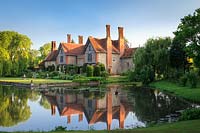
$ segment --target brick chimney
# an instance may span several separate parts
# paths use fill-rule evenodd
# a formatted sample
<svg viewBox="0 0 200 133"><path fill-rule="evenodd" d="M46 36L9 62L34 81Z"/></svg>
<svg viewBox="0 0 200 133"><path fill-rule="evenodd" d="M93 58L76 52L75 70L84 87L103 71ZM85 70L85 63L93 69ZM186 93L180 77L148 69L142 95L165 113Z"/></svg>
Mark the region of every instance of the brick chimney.
<svg viewBox="0 0 200 133"><path fill-rule="evenodd" d="M120 52L120 56L122 56L124 52L125 46L125 44L123 32L123 27L118 27L118 32L119 36L118 41L118 48Z"/></svg>
<svg viewBox="0 0 200 133"><path fill-rule="evenodd" d="M107 62L106 65L107 63L106 67L109 73L112 73L112 43L110 33L110 25L106 25L106 51L107 49L106 62Z"/></svg>
<svg viewBox="0 0 200 133"><path fill-rule="evenodd" d="M57 50L56 49L56 41L52 41L51 44L51 51Z"/></svg>
<svg viewBox="0 0 200 133"><path fill-rule="evenodd" d="M71 43L71 34L67 34L67 43Z"/></svg>
<svg viewBox="0 0 200 133"><path fill-rule="evenodd" d="M110 37L110 25L106 25L106 38Z"/></svg>
<svg viewBox="0 0 200 133"><path fill-rule="evenodd" d="M79 34L78 39L79 42L77 43L82 44L83 44L83 36L80 36Z"/></svg>

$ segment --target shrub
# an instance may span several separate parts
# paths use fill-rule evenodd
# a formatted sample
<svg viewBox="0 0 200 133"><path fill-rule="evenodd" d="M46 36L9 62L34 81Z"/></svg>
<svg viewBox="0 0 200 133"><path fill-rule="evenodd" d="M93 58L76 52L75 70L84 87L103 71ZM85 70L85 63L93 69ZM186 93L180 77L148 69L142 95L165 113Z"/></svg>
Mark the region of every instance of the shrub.
<svg viewBox="0 0 200 133"><path fill-rule="evenodd" d="M98 63L98 64L100 67L101 71L105 71L105 65L102 63Z"/></svg>
<svg viewBox="0 0 200 133"><path fill-rule="evenodd" d="M180 85L185 86L186 86L187 82L188 78L187 80L187 75L185 73L184 75L180 77L179 81Z"/></svg>
<svg viewBox="0 0 200 133"><path fill-rule="evenodd" d="M197 84L198 78L197 74L193 71L192 71L190 72L189 72L187 77L189 82L191 86L191 88L196 88Z"/></svg>
<svg viewBox="0 0 200 133"><path fill-rule="evenodd" d="M93 75L93 73L94 69L92 65L88 65L87 68L87 77L92 77Z"/></svg>
<svg viewBox="0 0 200 133"><path fill-rule="evenodd" d="M100 76L101 68L99 65L95 65L94 68L94 76Z"/></svg>
<svg viewBox="0 0 200 133"><path fill-rule="evenodd" d="M49 75L50 77L59 76L59 71L52 71L54 72L50 72Z"/></svg>
<svg viewBox="0 0 200 133"><path fill-rule="evenodd" d="M86 73L87 69L87 63L84 63L82 69L83 73Z"/></svg>
<svg viewBox="0 0 200 133"><path fill-rule="evenodd" d="M137 68L134 72L130 72L129 77L128 75L129 79L129 80L134 81L139 81L143 83L143 84L147 84L153 81L154 81L155 75L153 70L151 66L145 66L139 70Z"/></svg>
<svg viewBox="0 0 200 133"><path fill-rule="evenodd" d="M200 109L194 108L193 109L189 109L185 110L181 113L181 118L180 116L179 120L189 120L200 119Z"/></svg>
<svg viewBox="0 0 200 133"><path fill-rule="evenodd" d="M102 81L104 79L101 77L90 77L89 80L92 81Z"/></svg>
<svg viewBox="0 0 200 133"><path fill-rule="evenodd" d="M102 77L107 78L109 75L107 71L102 71L100 75Z"/></svg>

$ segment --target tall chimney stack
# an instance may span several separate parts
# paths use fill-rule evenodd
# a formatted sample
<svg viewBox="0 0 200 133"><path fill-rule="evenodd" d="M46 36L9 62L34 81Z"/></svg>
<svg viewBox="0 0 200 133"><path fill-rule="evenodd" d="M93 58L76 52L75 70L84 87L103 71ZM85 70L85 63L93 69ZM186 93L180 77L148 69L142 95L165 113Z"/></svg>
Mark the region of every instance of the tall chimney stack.
<svg viewBox="0 0 200 133"><path fill-rule="evenodd" d="M51 44L51 51L57 50L56 49L56 41L52 41Z"/></svg>
<svg viewBox="0 0 200 133"><path fill-rule="evenodd" d="M80 36L79 34L78 38L79 44L83 44L83 36Z"/></svg>
<svg viewBox="0 0 200 133"><path fill-rule="evenodd" d="M110 37L110 25L106 25L106 38Z"/></svg>
<svg viewBox="0 0 200 133"><path fill-rule="evenodd" d="M125 44L123 32L123 27L118 27L118 32L119 36L118 41L118 48L120 52L120 56L122 56L124 52L125 46Z"/></svg>
<svg viewBox="0 0 200 133"><path fill-rule="evenodd" d="M67 34L67 43L71 43L71 34Z"/></svg>
<svg viewBox="0 0 200 133"><path fill-rule="evenodd" d="M110 34L110 25L106 25L106 48L107 52L106 57L106 63L107 61L106 65L106 69L107 69L109 73L112 73L112 42Z"/></svg>

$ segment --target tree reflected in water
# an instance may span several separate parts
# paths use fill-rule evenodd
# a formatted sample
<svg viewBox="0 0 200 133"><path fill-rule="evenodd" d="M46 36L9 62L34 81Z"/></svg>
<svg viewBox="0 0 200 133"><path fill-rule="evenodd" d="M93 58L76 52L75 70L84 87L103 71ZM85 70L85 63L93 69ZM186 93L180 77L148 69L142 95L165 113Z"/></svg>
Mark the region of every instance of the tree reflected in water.
<svg viewBox="0 0 200 133"><path fill-rule="evenodd" d="M22 122L28 120L31 114L31 112L30 108L27 103L28 99L28 98L30 95L31 94L30 91L22 89L14 89L8 86L0 86L0 126L8 127L11 126L18 124L20 122Z"/></svg>

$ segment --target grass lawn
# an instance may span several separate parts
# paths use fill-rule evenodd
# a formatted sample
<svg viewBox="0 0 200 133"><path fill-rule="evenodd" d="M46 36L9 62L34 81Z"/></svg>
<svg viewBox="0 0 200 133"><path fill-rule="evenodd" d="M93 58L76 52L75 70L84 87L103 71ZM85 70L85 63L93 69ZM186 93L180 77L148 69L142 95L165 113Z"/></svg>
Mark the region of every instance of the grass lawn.
<svg viewBox="0 0 200 133"><path fill-rule="evenodd" d="M110 76L106 79L105 83L116 83L125 82L129 82L127 76Z"/></svg>
<svg viewBox="0 0 200 133"><path fill-rule="evenodd" d="M150 87L156 88L160 90L165 90L174 94L181 97L191 101L198 102L200 102L200 85L198 84L197 88L191 88L187 86L185 87L180 86L175 83L174 83L164 80L160 81L157 81L150 84Z"/></svg>
<svg viewBox="0 0 200 133"><path fill-rule="evenodd" d="M200 132L200 120L192 120L188 121L184 121L168 124L161 125L157 125L152 127L144 128L133 129L127 130L120 130L108 131L104 130L98 131L68 131L66 132L69 133L89 133L87 132L94 133L105 133L109 132L118 133L128 133L126 132L133 133L144 133L142 132L149 133L149 132L156 133L183 133L181 132L188 133L193 133ZM63 133L67 131L53 131L55 132L49 132L52 133ZM23 132L26 133L43 133L41 132Z"/></svg>
<svg viewBox="0 0 200 133"><path fill-rule="evenodd" d="M25 83L31 83L31 79L33 82L33 83L37 84L44 83L58 83L73 82L70 80L63 80L49 79L40 79L26 78L25 79L21 78L6 77L2 77L4 78L0 78L0 81L12 82Z"/></svg>

